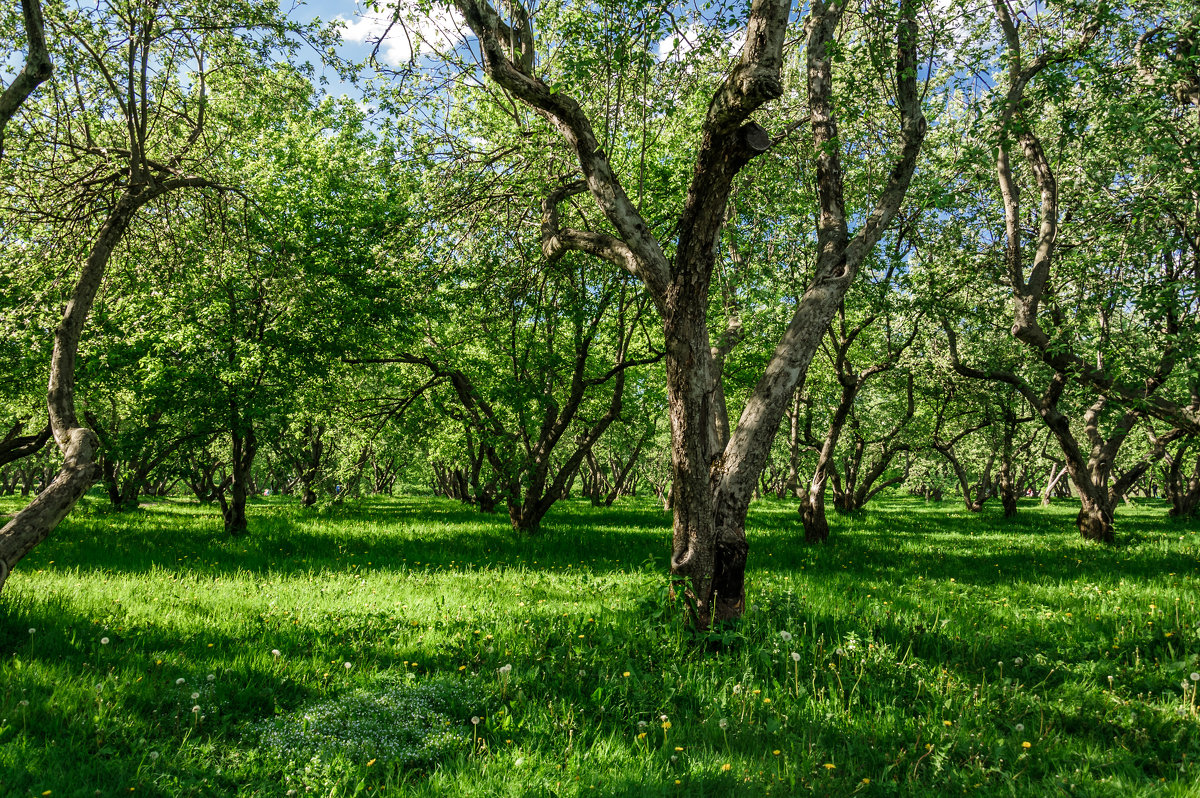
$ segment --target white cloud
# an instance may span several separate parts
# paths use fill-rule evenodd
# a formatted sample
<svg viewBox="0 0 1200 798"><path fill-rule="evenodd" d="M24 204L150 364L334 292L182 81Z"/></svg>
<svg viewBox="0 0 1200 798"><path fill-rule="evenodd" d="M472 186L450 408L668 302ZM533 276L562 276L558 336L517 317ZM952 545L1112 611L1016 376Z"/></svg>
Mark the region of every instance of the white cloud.
<svg viewBox="0 0 1200 798"><path fill-rule="evenodd" d="M711 37L722 35L712 28L693 23L681 33L672 33L657 43L657 55L660 61L670 60L683 61L685 56L703 44L710 48L715 47ZM744 28L725 35L724 41L716 45L716 50L724 50L731 55L739 54L745 42L745 32Z"/></svg>
<svg viewBox="0 0 1200 798"><path fill-rule="evenodd" d="M464 21L457 11L438 6L430 13L421 12L412 3L399 6L397 15L395 6L387 6L384 14L360 13L353 21L339 17L345 24L343 34L346 41L373 44L379 43L379 50L387 63L398 65L411 61L415 55L430 54L451 49L463 41L469 35Z"/></svg>

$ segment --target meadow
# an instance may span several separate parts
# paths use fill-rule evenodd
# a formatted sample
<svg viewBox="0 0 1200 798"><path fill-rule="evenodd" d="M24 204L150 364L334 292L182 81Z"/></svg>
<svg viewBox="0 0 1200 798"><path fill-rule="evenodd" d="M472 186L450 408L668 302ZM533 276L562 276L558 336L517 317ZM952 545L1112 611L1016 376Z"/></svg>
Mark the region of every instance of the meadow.
<svg viewBox="0 0 1200 798"><path fill-rule="evenodd" d="M16 569L0 599L0 795L778 796L783 795L1200 795L1200 558L1200 523L1168 520L1161 502L1120 509L1116 548L1080 542L1069 501L1045 509L1023 501L1018 518L1005 522L996 506L970 516L958 504L893 497L856 516L831 516L833 536L826 546L805 547L793 502L763 501L751 508L747 614L738 626L694 636L667 588L670 518L660 508L634 500L606 510L571 500L554 509L538 538L516 537L505 520L433 498L374 499L313 511L276 498L252 504L250 537L225 537L216 510L181 500L158 501L119 515L92 496ZM0 513L17 509L16 499L1 499Z"/></svg>

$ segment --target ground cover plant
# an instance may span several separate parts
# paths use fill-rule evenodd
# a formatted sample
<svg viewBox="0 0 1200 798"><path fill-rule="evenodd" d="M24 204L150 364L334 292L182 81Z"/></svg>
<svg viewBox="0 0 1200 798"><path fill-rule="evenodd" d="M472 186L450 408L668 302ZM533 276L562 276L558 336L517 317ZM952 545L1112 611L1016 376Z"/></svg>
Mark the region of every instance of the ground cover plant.
<svg viewBox="0 0 1200 798"><path fill-rule="evenodd" d="M1164 519L1159 503L1121 509L1117 526L1132 542L1116 549L1085 544L1073 530L1071 503L1022 507L1016 520L1004 521L998 507L973 516L951 504L894 497L861 514L834 517L833 544L806 547L793 503L759 501L751 514L754 576L745 619L696 638L665 588L662 561L669 553L669 517L657 507L629 500L603 511L577 500L557 506L539 537L517 537L506 522L437 498L372 499L321 512L276 499L251 505L256 534L231 540L210 511L179 500L157 501L132 514L113 514L92 498L40 548L0 603L0 794L51 795L501 795L1195 795L1200 777L1197 684L1200 667L1200 525Z"/></svg>

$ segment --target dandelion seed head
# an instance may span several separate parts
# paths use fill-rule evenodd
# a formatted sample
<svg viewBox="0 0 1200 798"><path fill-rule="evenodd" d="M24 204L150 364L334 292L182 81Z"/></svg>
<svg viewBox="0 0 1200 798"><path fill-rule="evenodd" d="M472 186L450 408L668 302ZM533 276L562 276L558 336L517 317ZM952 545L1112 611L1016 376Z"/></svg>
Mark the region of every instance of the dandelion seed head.
<svg viewBox="0 0 1200 798"><path fill-rule="evenodd" d="M801 655L797 652L793 652L789 655L793 661L798 663L801 659Z"/></svg>
<svg viewBox="0 0 1200 798"><path fill-rule="evenodd" d="M100 644L103 645L108 645L110 641L108 637L102 637L100 640Z"/></svg>
<svg viewBox="0 0 1200 798"><path fill-rule="evenodd" d="M182 677L176 679L175 684L178 686L182 685L186 683L186 679Z"/></svg>

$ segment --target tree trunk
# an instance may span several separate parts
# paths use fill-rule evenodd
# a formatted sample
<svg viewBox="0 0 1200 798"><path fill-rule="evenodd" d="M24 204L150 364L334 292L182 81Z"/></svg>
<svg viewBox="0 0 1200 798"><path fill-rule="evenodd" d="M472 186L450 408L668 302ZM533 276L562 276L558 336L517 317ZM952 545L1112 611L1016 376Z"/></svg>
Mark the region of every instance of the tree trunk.
<svg viewBox="0 0 1200 798"><path fill-rule="evenodd" d="M47 537L92 485L98 475L95 460L98 443L96 433L78 422L75 410L75 364L81 335L112 252L126 232L135 212L150 196L126 190L120 197L99 231L55 333L47 395L47 403L52 434L65 459L57 475L37 497L0 530L0 591L12 569L35 546Z"/></svg>

